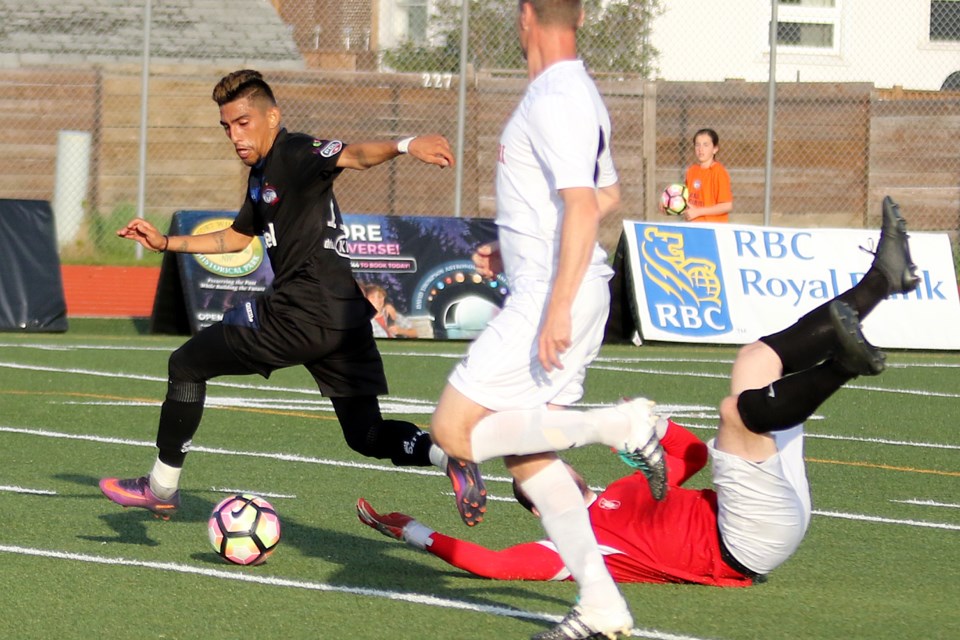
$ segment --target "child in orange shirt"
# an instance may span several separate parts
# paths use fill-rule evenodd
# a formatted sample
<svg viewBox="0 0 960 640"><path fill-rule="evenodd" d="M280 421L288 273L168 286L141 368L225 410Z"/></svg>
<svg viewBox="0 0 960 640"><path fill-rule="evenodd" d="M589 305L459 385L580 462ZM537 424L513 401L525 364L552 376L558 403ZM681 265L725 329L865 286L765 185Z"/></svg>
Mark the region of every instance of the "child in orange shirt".
<svg viewBox="0 0 960 640"><path fill-rule="evenodd" d="M688 168L685 181L689 192L688 207L681 215L687 221L703 223L712 222L729 222L728 214L732 209L733 198L729 174L723 165L714 158L719 150L719 135L712 129L707 128L697 131L694 137L694 149L697 161Z"/></svg>

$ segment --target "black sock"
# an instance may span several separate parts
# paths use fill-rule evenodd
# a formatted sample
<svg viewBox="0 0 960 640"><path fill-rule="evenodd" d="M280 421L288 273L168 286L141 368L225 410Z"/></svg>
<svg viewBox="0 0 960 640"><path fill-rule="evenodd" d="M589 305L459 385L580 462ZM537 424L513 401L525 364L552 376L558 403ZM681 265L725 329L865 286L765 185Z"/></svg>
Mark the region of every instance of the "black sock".
<svg viewBox="0 0 960 640"><path fill-rule="evenodd" d="M199 427L204 407L206 386L204 382L179 382L169 381L166 398L162 406L156 443L159 450L158 458L164 463L174 467L182 467L191 440Z"/></svg>
<svg viewBox="0 0 960 640"><path fill-rule="evenodd" d="M819 306L807 313L786 329L760 339L777 353L782 363L784 375L805 370L830 357L837 347L837 339L831 322L829 308L832 300ZM871 268L858 284L835 298L851 306L858 314L861 321L886 297L888 284L884 275L876 269Z"/></svg>
<svg viewBox="0 0 960 640"><path fill-rule="evenodd" d="M432 443L428 434L412 423L398 420L384 420L381 415L378 401L375 396L331 398L347 444L355 451L365 456L380 459L389 458L396 466L432 466L429 457L429 451Z"/></svg>
<svg viewBox="0 0 960 640"><path fill-rule="evenodd" d="M825 361L814 367L789 375L774 382L766 388L746 390L738 396L737 405L740 416L746 427L752 432L761 433L787 429L802 423L828 398L848 381L856 377L843 369L831 359Z"/></svg>
<svg viewBox="0 0 960 640"><path fill-rule="evenodd" d="M390 456L392 463L397 466L433 466L429 454L432 444L429 434L412 423L398 420L384 420L381 429L381 441L393 452Z"/></svg>
<svg viewBox="0 0 960 640"><path fill-rule="evenodd" d="M882 301L887 297L889 285L885 275L877 269L871 267L857 285L837 297L852 307L857 313L861 321Z"/></svg>
<svg viewBox="0 0 960 640"><path fill-rule="evenodd" d="M204 402L181 402L166 400L162 405L159 429L156 443L159 450L158 458L164 463L174 467L182 467L186 456L186 449L196 432L201 420L204 406Z"/></svg>

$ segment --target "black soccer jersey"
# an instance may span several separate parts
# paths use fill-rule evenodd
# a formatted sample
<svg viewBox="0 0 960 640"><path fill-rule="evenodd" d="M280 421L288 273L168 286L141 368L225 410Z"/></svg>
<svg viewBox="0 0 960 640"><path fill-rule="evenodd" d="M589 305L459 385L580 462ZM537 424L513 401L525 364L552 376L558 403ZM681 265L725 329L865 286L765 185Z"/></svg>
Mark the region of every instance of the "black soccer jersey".
<svg viewBox="0 0 960 640"><path fill-rule="evenodd" d="M266 313L280 313L310 324L339 329L356 327L369 322L373 311L354 279L346 246L346 237L338 204L333 192L333 182L342 170L335 164L345 145L338 140L322 140L281 129L270 151L250 172L246 199L233 224L234 229L242 234L263 236L274 273L273 292L260 302Z"/></svg>

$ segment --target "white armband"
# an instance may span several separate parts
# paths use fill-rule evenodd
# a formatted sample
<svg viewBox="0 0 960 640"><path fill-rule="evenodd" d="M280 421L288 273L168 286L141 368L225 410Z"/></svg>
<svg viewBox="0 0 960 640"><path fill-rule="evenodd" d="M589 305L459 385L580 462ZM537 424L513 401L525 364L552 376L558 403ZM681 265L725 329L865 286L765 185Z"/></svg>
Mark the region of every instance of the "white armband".
<svg viewBox="0 0 960 640"><path fill-rule="evenodd" d="M407 154L409 149L409 144L415 139L415 135L414 137L409 137L398 141L397 146L397 150L399 154Z"/></svg>

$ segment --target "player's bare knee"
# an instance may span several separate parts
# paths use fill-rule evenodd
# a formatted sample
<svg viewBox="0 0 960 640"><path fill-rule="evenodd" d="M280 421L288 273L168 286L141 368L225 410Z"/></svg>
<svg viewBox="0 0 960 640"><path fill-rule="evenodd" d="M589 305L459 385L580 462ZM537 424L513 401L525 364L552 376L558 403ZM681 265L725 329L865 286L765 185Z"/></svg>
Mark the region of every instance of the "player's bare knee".
<svg viewBox="0 0 960 640"><path fill-rule="evenodd" d="M728 431L735 430L739 431L747 430L740 415L738 407L738 396L734 395L729 395L722 400L719 406L720 428Z"/></svg>
<svg viewBox="0 0 960 640"><path fill-rule="evenodd" d="M734 362L731 373L731 391L734 396L748 389L763 388L782 376L782 364L777 354L772 348L762 341L757 341L741 347Z"/></svg>

